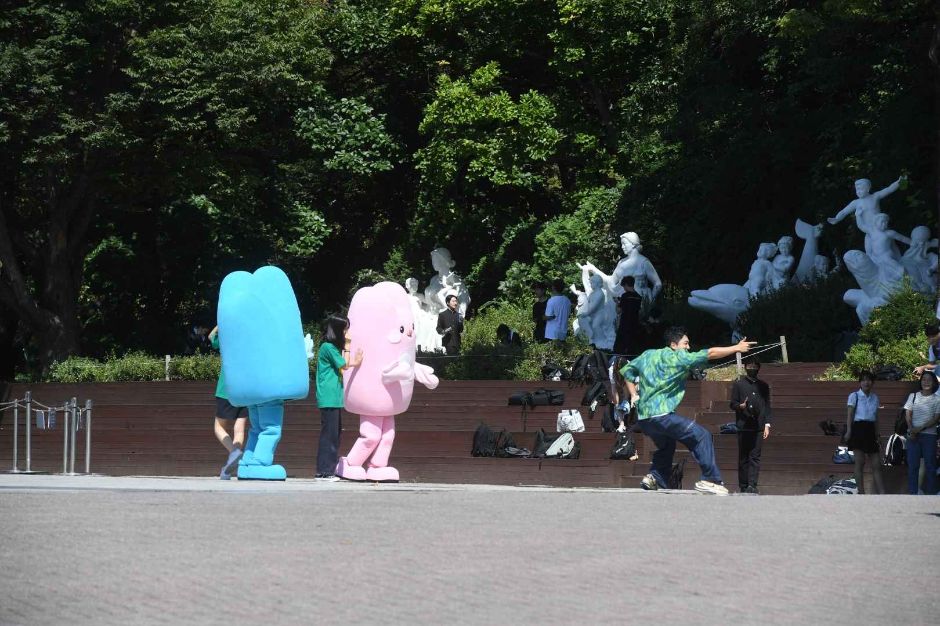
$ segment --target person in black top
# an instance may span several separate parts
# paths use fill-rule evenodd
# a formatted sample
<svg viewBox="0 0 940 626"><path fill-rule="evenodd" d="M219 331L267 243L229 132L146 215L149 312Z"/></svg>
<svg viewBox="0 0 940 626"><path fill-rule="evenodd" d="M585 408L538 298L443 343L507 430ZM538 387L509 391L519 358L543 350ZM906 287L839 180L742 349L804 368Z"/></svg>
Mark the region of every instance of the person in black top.
<svg viewBox="0 0 940 626"><path fill-rule="evenodd" d="M447 355L455 355L459 353L461 341L461 335L463 328L463 321L458 311L458 301L457 296L453 294L446 295L445 301L447 308L439 314L437 324L437 333L443 336L442 341L445 351Z"/></svg>
<svg viewBox="0 0 940 626"><path fill-rule="evenodd" d="M758 480L762 443L770 434L772 416L770 394L770 388L766 382L758 379L760 362L755 358L745 364L746 375L734 382L731 395L730 408L735 411L738 443L739 486L742 493L758 493Z"/></svg>
<svg viewBox="0 0 940 626"><path fill-rule="evenodd" d="M634 290L635 278L631 276L623 276L620 285L625 289L619 300L620 316L613 350L615 354L633 357L639 354L640 312L642 297Z"/></svg>
<svg viewBox="0 0 940 626"><path fill-rule="evenodd" d="M531 289L535 297L535 301L532 307L532 318L535 326L534 331L534 338L536 342L543 343L548 341L545 337L546 320L544 319L546 310L547 298L545 294L547 286L544 282L539 281L532 284Z"/></svg>

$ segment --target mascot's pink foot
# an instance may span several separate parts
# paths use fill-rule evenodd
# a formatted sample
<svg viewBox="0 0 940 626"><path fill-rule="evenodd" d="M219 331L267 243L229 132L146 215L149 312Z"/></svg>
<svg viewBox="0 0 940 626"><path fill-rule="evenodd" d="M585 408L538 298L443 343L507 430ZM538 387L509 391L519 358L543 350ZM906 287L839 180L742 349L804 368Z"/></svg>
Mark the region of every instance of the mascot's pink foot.
<svg viewBox="0 0 940 626"><path fill-rule="evenodd" d="M361 466L354 466L347 463L346 457L341 457L338 462L335 473L338 476L344 479L355 481L365 481L367 478L367 471Z"/></svg>
<svg viewBox="0 0 940 626"><path fill-rule="evenodd" d="M365 478L370 481L381 482L399 482L399 474L398 470L392 467L369 467L365 474Z"/></svg>

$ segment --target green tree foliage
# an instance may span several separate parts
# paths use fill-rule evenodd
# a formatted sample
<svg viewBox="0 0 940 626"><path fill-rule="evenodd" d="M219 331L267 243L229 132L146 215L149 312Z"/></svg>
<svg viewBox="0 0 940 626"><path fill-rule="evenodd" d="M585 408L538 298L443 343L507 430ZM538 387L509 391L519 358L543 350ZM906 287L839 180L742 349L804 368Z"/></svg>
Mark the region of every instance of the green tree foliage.
<svg viewBox="0 0 940 626"><path fill-rule="evenodd" d="M884 305L874 309L868 323L861 330L859 339L877 349L892 342L909 337L918 337L923 341L925 324L937 322L933 298L924 295L913 290L909 280L905 280L900 290Z"/></svg>
<svg viewBox="0 0 940 626"><path fill-rule="evenodd" d="M41 371L70 354L103 355L135 348L158 354L179 352L186 323L202 316L211 326L218 285L227 272L275 261L289 272L307 320L343 306L359 281L431 275L428 252L437 245L450 247L478 305L498 297L524 302L527 282L557 276L577 282L576 261L590 260L606 270L619 257L617 235L632 229L675 296L660 303L670 317L692 317L679 294L718 283L742 283L755 245L791 232L796 217L816 224L853 198L852 180L865 176L880 186L907 172L911 185L882 204L899 233L936 221L938 68L929 56L939 12L934 1L829 0L825 2L670 0L181 0L165 3L119 0L72 3L18 0L5 5L0 24L0 351L29 357L18 365ZM824 230L821 249L830 255L861 247L861 235L846 223ZM772 324L761 332L791 335Z"/></svg>

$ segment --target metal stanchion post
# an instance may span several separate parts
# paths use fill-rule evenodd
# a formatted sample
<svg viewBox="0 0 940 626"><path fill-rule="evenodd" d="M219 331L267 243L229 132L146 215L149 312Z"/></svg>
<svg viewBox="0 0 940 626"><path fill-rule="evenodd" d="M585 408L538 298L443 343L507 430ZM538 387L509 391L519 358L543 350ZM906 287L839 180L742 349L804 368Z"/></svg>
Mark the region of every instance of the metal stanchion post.
<svg viewBox="0 0 940 626"><path fill-rule="evenodd" d="M14 399L13 412L14 419L13 440L13 467L11 471L13 473L19 473L18 464L18 402Z"/></svg>
<svg viewBox="0 0 940 626"><path fill-rule="evenodd" d="M85 450L85 473L90 475L91 444L92 402L89 398L85 404L86 417L85 422L86 435Z"/></svg>
<svg viewBox="0 0 940 626"><path fill-rule="evenodd" d="M72 433L70 445L70 451L69 474L74 476L75 472L75 465L76 443L78 432L79 415L77 405L77 398L73 397L70 403L70 407L72 415Z"/></svg>
<svg viewBox="0 0 940 626"><path fill-rule="evenodd" d="M780 336L781 349L782 355L782 359L784 363L789 363L787 345L785 336Z"/></svg>
<svg viewBox="0 0 940 626"><path fill-rule="evenodd" d="M26 413L26 472L31 474L31 424L32 418L31 403L31 391L26 391L25 395Z"/></svg>
<svg viewBox="0 0 940 626"><path fill-rule="evenodd" d="M63 466L62 473L67 475L68 469L68 456L69 446L70 424L70 415L69 404L66 400L63 415Z"/></svg>

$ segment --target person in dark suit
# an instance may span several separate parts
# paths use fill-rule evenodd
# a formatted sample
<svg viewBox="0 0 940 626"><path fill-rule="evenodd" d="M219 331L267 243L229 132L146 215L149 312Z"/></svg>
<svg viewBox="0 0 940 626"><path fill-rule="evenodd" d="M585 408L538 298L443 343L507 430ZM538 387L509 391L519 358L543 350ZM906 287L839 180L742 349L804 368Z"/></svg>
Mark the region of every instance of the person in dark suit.
<svg viewBox="0 0 940 626"><path fill-rule="evenodd" d="M624 291L619 300L620 316L613 350L615 354L632 357L639 355L640 333L640 311L642 303L641 297L635 289L635 278L631 276L624 276L620 283Z"/></svg>
<svg viewBox="0 0 940 626"><path fill-rule="evenodd" d="M463 319L457 310L458 306L458 300L456 295L452 294L445 297L445 303L447 308L438 315L437 328L438 334L442 335L442 343L445 349L446 355L456 355L459 353L461 341L461 335L463 328Z"/></svg>
<svg viewBox="0 0 940 626"><path fill-rule="evenodd" d="M746 375L734 382L731 395L730 408L735 411L738 443L739 488L742 493L758 493L758 480L762 442L769 437L772 417L769 385L765 381L758 379L760 363L756 358L744 364Z"/></svg>

